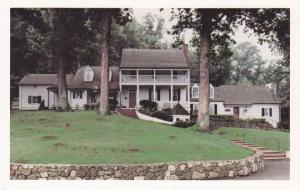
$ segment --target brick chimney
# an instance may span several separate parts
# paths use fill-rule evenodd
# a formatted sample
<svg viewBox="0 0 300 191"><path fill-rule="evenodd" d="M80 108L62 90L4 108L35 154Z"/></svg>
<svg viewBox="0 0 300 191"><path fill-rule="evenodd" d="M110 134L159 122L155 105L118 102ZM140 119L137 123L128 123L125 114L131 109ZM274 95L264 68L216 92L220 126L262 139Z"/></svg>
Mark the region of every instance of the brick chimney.
<svg viewBox="0 0 300 191"><path fill-rule="evenodd" d="M189 55L188 48L188 44L183 44L182 46L183 52L185 56L187 62L189 65Z"/></svg>

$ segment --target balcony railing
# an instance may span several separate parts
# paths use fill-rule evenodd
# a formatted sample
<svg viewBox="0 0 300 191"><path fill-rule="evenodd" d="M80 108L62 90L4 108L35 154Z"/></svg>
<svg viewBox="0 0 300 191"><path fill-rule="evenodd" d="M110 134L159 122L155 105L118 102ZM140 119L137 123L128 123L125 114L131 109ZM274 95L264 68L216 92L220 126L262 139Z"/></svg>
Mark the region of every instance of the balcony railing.
<svg viewBox="0 0 300 191"><path fill-rule="evenodd" d="M156 75L154 80L154 75L138 75L138 77L135 75L121 75L121 82L128 83L132 83L136 82L141 83L148 83L155 82L162 83L167 82L165 83L172 82L188 82L188 78L187 75L173 75L173 80L171 76L172 75Z"/></svg>

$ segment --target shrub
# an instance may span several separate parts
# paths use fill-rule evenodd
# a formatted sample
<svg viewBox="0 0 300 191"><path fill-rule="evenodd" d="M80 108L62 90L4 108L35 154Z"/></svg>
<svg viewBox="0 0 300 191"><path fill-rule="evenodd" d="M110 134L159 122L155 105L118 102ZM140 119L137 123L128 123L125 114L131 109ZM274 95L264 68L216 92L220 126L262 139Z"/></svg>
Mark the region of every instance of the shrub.
<svg viewBox="0 0 300 191"><path fill-rule="evenodd" d="M109 106L110 110L115 110L118 104L118 101L115 99L109 99Z"/></svg>
<svg viewBox="0 0 300 191"><path fill-rule="evenodd" d="M89 105L88 104L84 104L84 110L88 110L89 109Z"/></svg>
<svg viewBox="0 0 300 191"><path fill-rule="evenodd" d="M266 123L266 120L262 118L255 118L251 119L245 119L240 121L244 121L250 123Z"/></svg>
<svg viewBox="0 0 300 191"><path fill-rule="evenodd" d="M56 109L56 111L61 112L63 110L61 106L57 106Z"/></svg>
<svg viewBox="0 0 300 191"><path fill-rule="evenodd" d="M95 108L95 106L96 105L93 104L89 105L89 109L92 110L96 109Z"/></svg>
<svg viewBox="0 0 300 191"><path fill-rule="evenodd" d="M177 122L173 125L180 128L185 128L190 127L196 124L196 122L192 121L188 120L190 121L175 121Z"/></svg>
<svg viewBox="0 0 300 191"><path fill-rule="evenodd" d="M172 122L173 120L173 116L165 112L161 111L156 111L152 114L152 118L153 117L163 120Z"/></svg>
<svg viewBox="0 0 300 191"><path fill-rule="evenodd" d="M139 104L141 105L143 109L152 111L156 111L157 109L157 103L150 100L141 100Z"/></svg>
<svg viewBox="0 0 300 191"><path fill-rule="evenodd" d="M219 121L226 121L230 122L234 121L234 119L233 115L210 115L210 119L212 120Z"/></svg>

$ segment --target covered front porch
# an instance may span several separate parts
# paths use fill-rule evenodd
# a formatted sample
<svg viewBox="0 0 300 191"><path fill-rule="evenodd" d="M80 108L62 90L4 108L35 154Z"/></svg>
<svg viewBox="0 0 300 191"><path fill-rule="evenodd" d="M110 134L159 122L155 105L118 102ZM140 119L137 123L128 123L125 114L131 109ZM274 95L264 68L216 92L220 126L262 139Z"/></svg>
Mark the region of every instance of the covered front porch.
<svg viewBox="0 0 300 191"><path fill-rule="evenodd" d="M98 89L68 89L67 91L68 101L70 108L76 110L83 110L85 109L85 105L89 106L94 105L92 106L96 106L99 104L100 100L100 90ZM50 102L49 109L51 109L56 108L57 104L58 97L58 93L57 89L49 89L49 99L49 104ZM118 92L116 91L111 91L110 89L109 94L109 99L112 99L117 100Z"/></svg>
<svg viewBox="0 0 300 191"><path fill-rule="evenodd" d="M172 108L178 103L183 106L188 111L190 107L189 104L190 100L189 89L188 85L136 85L120 85L120 99L119 101L121 106L127 108L140 108L139 102L142 100L150 100L156 102L159 110L166 108Z"/></svg>

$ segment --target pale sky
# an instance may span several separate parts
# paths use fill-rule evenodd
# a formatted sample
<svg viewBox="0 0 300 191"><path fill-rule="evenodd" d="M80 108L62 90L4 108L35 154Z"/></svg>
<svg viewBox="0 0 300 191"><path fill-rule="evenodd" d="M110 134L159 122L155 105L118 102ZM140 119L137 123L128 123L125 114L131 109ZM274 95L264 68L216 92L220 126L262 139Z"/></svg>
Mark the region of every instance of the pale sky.
<svg viewBox="0 0 300 191"><path fill-rule="evenodd" d="M241 27L236 30L234 37L233 35L233 38L237 44L246 41L248 41L256 45L261 52L262 58L266 60L272 60L281 58L281 56L271 51L271 50L268 46L268 44L264 43L265 44L261 45L258 43L258 39L254 34L250 32L246 33L243 32L242 27ZM167 34L167 30L169 30L175 22L173 21L169 21L171 15L170 13L170 9L164 9L164 11L160 12L159 9L153 9L140 8L136 9L133 9L133 16L140 22L141 22L144 15L145 15L149 12L165 19L165 29L166 29L164 37L168 42L172 42L173 40L172 36ZM192 35L192 30L187 30L189 31L186 31L184 37L186 42L187 42L191 39Z"/></svg>

